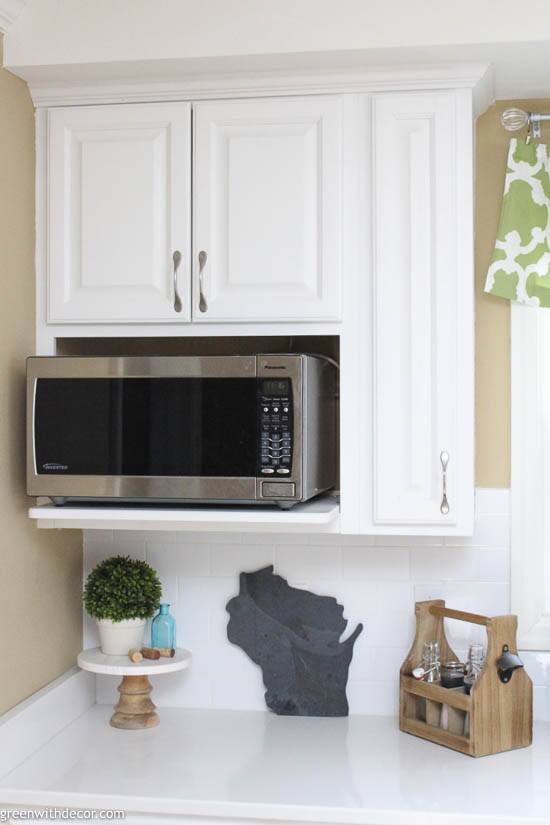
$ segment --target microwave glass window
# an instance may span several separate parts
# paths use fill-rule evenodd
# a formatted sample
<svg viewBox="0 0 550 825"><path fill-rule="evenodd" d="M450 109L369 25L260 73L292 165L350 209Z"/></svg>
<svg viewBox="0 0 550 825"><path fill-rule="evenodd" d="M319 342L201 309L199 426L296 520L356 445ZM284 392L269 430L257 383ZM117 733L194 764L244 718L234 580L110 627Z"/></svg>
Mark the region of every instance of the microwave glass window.
<svg viewBox="0 0 550 825"><path fill-rule="evenodd" d="M253 378L202 378L44 379L36 381L35 414L37 474L105 475L212 476L251 477L256 475L258 430L257 413L257 380Z"/></svg>

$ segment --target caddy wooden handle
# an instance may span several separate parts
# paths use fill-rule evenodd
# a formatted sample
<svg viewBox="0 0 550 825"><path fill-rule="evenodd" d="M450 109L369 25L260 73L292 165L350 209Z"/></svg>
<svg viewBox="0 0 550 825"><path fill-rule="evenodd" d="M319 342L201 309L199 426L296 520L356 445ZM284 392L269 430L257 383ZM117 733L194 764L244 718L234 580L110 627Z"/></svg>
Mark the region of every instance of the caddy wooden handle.
<svg viewBox="0 0 550 825"><path fill-rule="evenodd" d="M435 605L432 605L429 609L429 611L432 615L447 618L453 619L484 626L488 626L491 622L490 618L482 615L456 610Z"/></svg>

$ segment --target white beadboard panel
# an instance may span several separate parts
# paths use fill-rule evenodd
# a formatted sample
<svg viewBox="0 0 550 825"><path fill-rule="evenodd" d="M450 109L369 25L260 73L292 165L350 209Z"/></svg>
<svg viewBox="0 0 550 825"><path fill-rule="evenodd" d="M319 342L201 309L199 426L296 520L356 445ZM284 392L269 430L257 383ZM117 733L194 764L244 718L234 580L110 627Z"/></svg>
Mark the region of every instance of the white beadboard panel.
<svg viewBox="0 0 550 825"><path fill-rule="evenodd" d="M226 603L239 592L239 573L274 563L276 573L287 576L291 585L334 597L343 605L349 635L360 621L365 627L356 644L350 670L348 693L351 714L396 714L398 671L414 633L414 604L417 600L444 598L451 607L492 615L509 612L509 492L505 490L478 490L475 497L478 510L474 538L469 544L452 544L437 537L396 538L273 534L138 532L89 531L85 533L84 571L113 553L123 552L135 557L145 557L159 572L164 588L168 593L177 622L178 644L193 651L193 664L186 672L156 679L154 700L160 706L260 709L265 707L261 670L237 647L228 643ZM550 653L520 653L536 686L535 716L550 720ZM448 621L448 637L457 655L466 656L469 643L483 637L483 628ZM98 702L111 704L117 699L116 678L100 677L97 684ZM83 639L86 647L97 645L95 623L86 616Z"/></svg>

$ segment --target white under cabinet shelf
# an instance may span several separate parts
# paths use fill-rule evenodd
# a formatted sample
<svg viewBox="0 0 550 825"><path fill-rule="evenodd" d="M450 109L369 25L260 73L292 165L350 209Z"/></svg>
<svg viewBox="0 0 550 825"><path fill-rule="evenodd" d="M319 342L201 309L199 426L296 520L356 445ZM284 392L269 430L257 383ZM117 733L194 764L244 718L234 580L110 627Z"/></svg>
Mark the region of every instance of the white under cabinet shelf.
<svg viewBox="0 0 550 825"><path fill-rule="evenodd" d="M36 520L39 528L144 530L151 531L195 531L199 530L222 531L237 530L247 532L339 532L339 501L336 497L324 496L296 506L286 511L270 506L215 507L209 506L180 508L170 507L154 507L86 505L66 505L61 507L50 504L41 504L29 509L29 517Z"/></svg>

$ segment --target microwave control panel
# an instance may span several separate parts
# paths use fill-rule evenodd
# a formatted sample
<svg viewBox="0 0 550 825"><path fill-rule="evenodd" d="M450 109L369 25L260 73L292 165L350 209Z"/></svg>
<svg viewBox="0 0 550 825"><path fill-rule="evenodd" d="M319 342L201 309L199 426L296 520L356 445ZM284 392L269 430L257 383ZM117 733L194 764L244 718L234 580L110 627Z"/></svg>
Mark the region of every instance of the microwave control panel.
<svg viewBox="0 0 550 825"><path fill-rule="evenodd" d="M258 475L265 477L273 476L284 477L292 474L293 428L292 387L290 379L260 379L258 399L259 407L259 453L259 460Z"/></svg>

